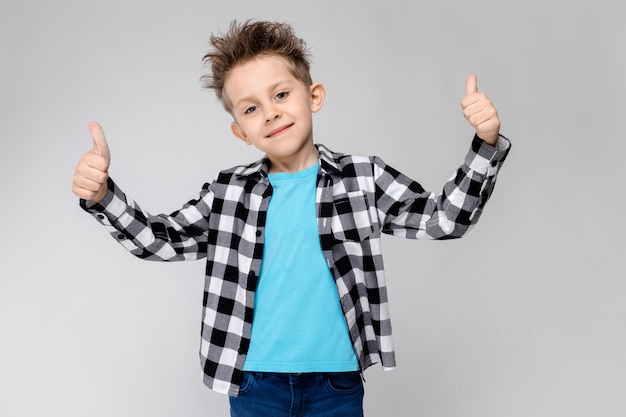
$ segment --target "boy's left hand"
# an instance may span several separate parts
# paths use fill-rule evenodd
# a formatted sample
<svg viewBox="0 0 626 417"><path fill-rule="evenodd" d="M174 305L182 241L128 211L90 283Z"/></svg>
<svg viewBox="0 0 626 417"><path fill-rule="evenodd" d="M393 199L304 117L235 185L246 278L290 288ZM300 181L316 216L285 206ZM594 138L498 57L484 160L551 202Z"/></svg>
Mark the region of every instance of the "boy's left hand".
<svg viewBox="0 0 626 417"><path fill-rule="evenodd" d="M466 80L466 96L462 99L461 104L465 118L475 128L477 137L494 146L498 138L500 127L500 123L497 112L493 104L486 94L478 91L477 84L477 76L471 73Z"/></svg>

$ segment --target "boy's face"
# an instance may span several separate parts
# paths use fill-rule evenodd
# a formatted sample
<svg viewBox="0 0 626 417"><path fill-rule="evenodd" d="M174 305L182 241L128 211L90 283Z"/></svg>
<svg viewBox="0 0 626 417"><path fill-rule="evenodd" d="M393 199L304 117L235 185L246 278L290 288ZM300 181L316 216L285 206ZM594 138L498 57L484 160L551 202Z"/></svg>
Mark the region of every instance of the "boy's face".
<svg viewBox="0 0 626 417"><path fill-rule="evenodd" d="M312 166L317 159L317 153L312 136L312 113L319 111L322 105L325 92L323 86L319 83L308 86L293 76L285 60L276 56L265 56L256 58L234 68L226 80L223 91L226 99L229 104L234 121L231 126L233 134L246 143L254 146L265 153L271 162L270 172L295 172Z"/></svg>

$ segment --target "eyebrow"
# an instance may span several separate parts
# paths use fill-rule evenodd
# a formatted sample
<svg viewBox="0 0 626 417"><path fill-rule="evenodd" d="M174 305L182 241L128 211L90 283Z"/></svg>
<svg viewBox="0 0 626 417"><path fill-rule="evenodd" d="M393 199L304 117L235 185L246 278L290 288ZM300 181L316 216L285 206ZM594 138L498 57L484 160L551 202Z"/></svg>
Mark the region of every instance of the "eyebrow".
<svg viewBox="0 0 626 417"><path fill-rule="evenodd" d="M278 89L278 87L282 85L283 84L289 84L290 87L293 83L291 80L286 79L277 82L270 86L268 90L270 91ZM241 103L247 101L253 101L253 100L252 96L245 96L232 105L232 109L237 108L240 104Z"/></svg>

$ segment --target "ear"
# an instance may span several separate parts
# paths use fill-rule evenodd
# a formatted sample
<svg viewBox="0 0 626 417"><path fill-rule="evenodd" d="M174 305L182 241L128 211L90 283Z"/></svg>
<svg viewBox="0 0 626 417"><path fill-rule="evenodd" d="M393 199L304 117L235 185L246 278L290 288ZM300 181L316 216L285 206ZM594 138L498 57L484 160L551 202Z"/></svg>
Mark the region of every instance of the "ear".
<svg viewBox="0 0 626 417"><path fill-rule="evenodd" d="M231 125L231 130L234 135L234 136L243 141L246 145L251 145L251 143L247 136L245 132L236 122L232 122Z"/></svg>
<svg viewBox="0 0 626 417"><path fill-rule="evenodd" d="M311 98L311 110L313 113L318 112L321 108L323 104L325 96L326 91L324 86L320 83L315 83L310 86Z"/></svg>

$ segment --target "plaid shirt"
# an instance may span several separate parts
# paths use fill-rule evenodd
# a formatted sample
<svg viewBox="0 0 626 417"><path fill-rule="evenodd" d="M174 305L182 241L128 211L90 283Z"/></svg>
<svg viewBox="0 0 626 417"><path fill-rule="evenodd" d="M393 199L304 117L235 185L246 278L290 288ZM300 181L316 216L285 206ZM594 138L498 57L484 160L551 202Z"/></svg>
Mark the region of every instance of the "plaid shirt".
<svg viewBox="0 0 626 417"><path fill-rule="evenodd" d="M460 237L477 221L493 189L496 175L510 148L510 142L501 136L494 148L475 137L464 163L445 185L440 195L427 192L417 183L389 166L377 157L364 157L334 153L322 145L318 145L320 166L317 179L316 202L319 234L322 250L336 281L339 297L356 355L362 370L379 361L386 368L395 367L395 360L381 248L381 233L416 239L446 239ZM198 199L190 201L181 209L169 215L150 215L131 200L109 179L109 192L101 202L90 207L82 200L82 207L94 215L127 250L142 259L164 261L207 259L200 354L205 384L214 391L235 396L239 393L243 367L250 342L255 292L262 260L266 214L272 191L268 178L268 160L262 159L248 166L240 166L220 172L212 183L205 184Z"/></svg>

